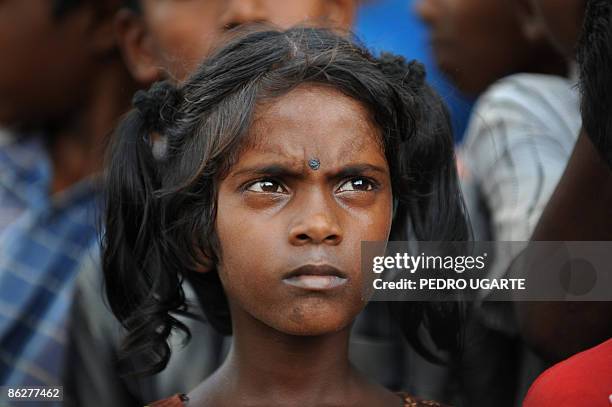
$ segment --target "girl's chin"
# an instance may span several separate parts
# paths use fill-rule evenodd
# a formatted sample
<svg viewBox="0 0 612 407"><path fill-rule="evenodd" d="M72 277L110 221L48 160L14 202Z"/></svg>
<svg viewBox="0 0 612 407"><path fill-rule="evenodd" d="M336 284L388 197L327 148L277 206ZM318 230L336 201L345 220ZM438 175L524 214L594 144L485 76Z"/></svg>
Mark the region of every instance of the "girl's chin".
<svg viewBox="0 0 612 407"><path fill-rule="evenodd" d="M324 318L305 318L299 321L292 321L288 319L279 323L269 324L272 328L287 335L302 336L319 336L331 334L341 331L351 325L354 318L338 319L328 317Z"/></svg>
<svg viewBox="0 0 612 407"><path fill-rule="evenodd" d="M279 331L287 335L303 337L311 337L322 336L336 333L343 330L347 325L343 326L337 326L323 327L317 326L310 329L303 327L299 327L302 329L280 329Z"/></svg>
<svg viewBox="0 0 612 407"><path fill-rule="evenodd" d="M319 336L338 332L350 326L365 306L365 301L344 298L329 300L318 298L302 298L296 301L286 302L271 309L259 310L255 313L251 313L251 316L270 328L286 335L305 336Z"/></svg>

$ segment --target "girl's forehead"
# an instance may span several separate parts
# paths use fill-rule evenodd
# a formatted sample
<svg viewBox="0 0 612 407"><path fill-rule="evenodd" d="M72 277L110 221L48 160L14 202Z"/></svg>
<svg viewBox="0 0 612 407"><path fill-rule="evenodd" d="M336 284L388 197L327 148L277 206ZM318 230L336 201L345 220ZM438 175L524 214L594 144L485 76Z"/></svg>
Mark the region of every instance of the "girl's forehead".
<svg viewBox="0 0 612 407"><path fill-rule="evenodd" d="M260 102L255 111L254 118L248 135L247 148L259 151L293 156L302 158L312 156L334 158L353 155L363 150L382 150L380 130L371 117L370 111L360 102L331 87L317 84L306 84L298 87L283 95L270 100Z"/></svg>

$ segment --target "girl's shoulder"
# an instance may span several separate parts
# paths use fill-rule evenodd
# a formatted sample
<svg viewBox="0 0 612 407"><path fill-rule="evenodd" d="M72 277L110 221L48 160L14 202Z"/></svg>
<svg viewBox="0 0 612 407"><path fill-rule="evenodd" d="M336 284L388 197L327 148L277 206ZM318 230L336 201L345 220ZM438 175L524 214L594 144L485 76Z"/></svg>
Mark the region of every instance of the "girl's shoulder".
<svg viewBox="0 0 612 407"><path fill-rule="evenodd" d="M442 404L434 401L426 400L416 397L410 395L406 393L398 393L401 398L402 398L404 402L403 407L449 407Z"/></svg>

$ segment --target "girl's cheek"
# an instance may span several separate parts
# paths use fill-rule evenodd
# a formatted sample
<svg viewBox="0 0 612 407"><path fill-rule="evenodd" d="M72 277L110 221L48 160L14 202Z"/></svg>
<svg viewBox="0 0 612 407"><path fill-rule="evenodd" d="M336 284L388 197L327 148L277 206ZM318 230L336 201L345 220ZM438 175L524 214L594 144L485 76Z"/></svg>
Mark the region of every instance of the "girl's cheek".
<svg viewBox="0 0 612 407"><path fill-rule="evenodd" d="M370 228L377 227L374 229L386 231L390 229L392 220L392 199L389 193L381 191L376 193L367 193L360 196L356 193L352 196L346 196L342 201L343 206L354 216L360 219L360 223L364 223L367 231L374 231Z"/></svg>

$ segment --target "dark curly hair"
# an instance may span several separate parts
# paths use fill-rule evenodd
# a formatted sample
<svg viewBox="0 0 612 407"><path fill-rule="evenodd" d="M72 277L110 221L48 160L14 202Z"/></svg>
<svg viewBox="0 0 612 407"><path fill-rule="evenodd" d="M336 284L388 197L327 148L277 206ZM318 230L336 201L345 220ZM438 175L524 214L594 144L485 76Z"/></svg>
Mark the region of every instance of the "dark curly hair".
<svg viewBox="0 0 612 407"><path fill-rule="evenodd" d="M581 108L584 128L598 150L609 166L612 168L612 34L612 3L608 0L589 0L586 9L582 35L579 44L577 57L580 67L580 80L582 95L582 103Z"/></svg>
<svg viewBox="0 0 612 407"><path fill-rule="evenodd" d="M389 53L376 58L360 45L326 30L310 28L295 28L286 31L270 30L253 31L237 37L205 61L186 82L177 87L167 81L156 84L148 91L141 91L134 98L135 109L128 114L117 130L110 150L106 186L106 213L103 243L103 265L108 299L113 312L129 332L124 347L126 357L145 357L147 368L143 373L156 373L164 368L171 356L167 339L174 328L190 333L173 315L188 311L181 285L184 278L194 285L206 317L220 333L231 334L231 323L228 304L215 267L221 255L215 227L218 184L230 169L250 127L254 110L261 100L279 97L303 83L322 84L334 88L363 104L380 130L385 153L390 168L395 209L390 238L408 241L408 231L418 240L449 241L466 240L468 232L455 166L453 139L447 111L439 96L426 84L424 66ZM409 341L419 350L428 353L418 335L424 326L440 349L453 349L458 343L459 306L455 303L393 303L393 314L398 317ZM202 266L214 268L206 274L196 272Z"/></svg>

